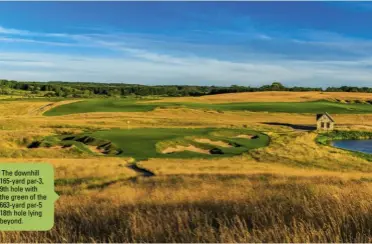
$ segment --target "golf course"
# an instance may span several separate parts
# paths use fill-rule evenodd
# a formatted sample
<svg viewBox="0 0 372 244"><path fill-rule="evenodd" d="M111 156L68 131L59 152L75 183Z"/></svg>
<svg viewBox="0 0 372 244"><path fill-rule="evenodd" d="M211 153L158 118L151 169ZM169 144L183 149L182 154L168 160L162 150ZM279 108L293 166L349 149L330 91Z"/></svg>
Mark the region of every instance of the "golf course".
<svg viewBox="0 0 372 244"><path fill-rule="evenodd" d="M372 243L372 1L61 1L8 1L0 2L0 243L283 243Z"/></svg>
<svg viewBox="0 0 372 244"><path fill-rule="evenodd" d="M44 115L49 116L55 116L79 113L100 112L142 112L151 111L157 108L161 108L182 107L194 109L199 109L221 111L242 111L265 112L292 113L321 113L324 111L328 111L329 113L342 114L354 113L357 114L367 114L372 112L372 106L366 101L362 103L352 104L348 104L336 102L326 101L296 102L249 102L243 103L239 102L235 103L223 103L209 104L185 102L181 103L173 102L163 102L159 103L153 102L147 103L142 101L130 100L120 99L122 100L113 99L101 100L103 99L96 100L92 100L80 101L59 106L45 112Z"/></svg>
<svg viewBox="0 0 372 244"><path fill-rule="evenodd" d="M356 139L369 138L372 127L372 99L367 93L309 92L274 92L270 91L212 95L196 97L156 97L152 96L111 98L7 98L0 101L0 110L3 115L0 119L0 155L2 162L49 162L55 168L55 187L60 197L55 206L55 226L48 232L10 232L0 238L5 242L137 242L276 242L298 242L338 240L342 242L372 242L372 200L372 159L369 154L345 150L331 146L330 141L337 139ZM335 121L335 132L327 133L316 130L316 114L328 112Z"/></svg>
<svg viewBox="0 0 372 244"><path fill-rule="evenodd" d="M254 131L233 129L213 129L209 128L195 129L159 128L149 128L147 129L117 129L100 131L74 136L63 136L58 139L54 137L45 139L40 142L33 142L33 145L51 147L58 145L65 147L74 145L84 150L84 146L93 146L97 150L104 148L102 154L114 155L124 157L132 157L138 159L144 159L161 157L194 158L217 156L231 156L238 155L249 150L269 145L269 140L268 136ZM169 151L169 153L164 153L164 151Z"/></svg>

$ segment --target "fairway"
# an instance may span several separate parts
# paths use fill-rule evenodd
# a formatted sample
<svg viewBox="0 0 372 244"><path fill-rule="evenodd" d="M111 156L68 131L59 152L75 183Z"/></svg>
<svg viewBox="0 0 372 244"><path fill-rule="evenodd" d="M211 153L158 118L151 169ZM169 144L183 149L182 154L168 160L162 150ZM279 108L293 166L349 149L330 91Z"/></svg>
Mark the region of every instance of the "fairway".
<svg viewBox="0 0 372 244"><path fill-rule="evenodd" d="M230 156L238 155L251 149L262 147L268 145L270 138L266 135L255 131L240 129L218 129L212 128L192 129L158 128L152 129L131 129L127 130L115 129L88 133L72 136L49 137L39 143L34 142L33 145L49 147L59 145L67 147L72 144L86 151L86 146L95 147L99 149L106 150L104 154L108 154L121 157L132 157L138 159L156 158L160 157L173 158L213 157ZM217 153L212 153L204 154L186 150L173 153L160 153L165 149L179 146L191 146L208 152L212 150ZM214 145L215 140L226 143L228 147ZM198 138L202 138L206 140L210 140L212 144L198 142Z"/></svg>
<svg viewBox="0 0 372 244"><path fill-rule="evenodd" d="M348 104L326 101L302 102L255 102L233 103L221 103L217 104L182 102L168 102L160 103L146 102L130 99L93 99L57 106L45 112L44 115L49 116L56 116L81 113L100 112L144 112L153 110L156 108L183 107L197 109L205 109L219 111L242 111L265 112L294 113L321 113L326 111L335 114L363 114L372 113L372 104Z"/></svg>
<svg viewBox="0 0 372 244"><path fill-rule="evenodd" d="M215 104L193 104L189 103L184 105L193 108L199 108L216 110L227 111L242 111L265 112L295 113L321 113L325 111L335 114L360 113L372 113L372 105L368 104L344 104L332 102L324 101L318 101L314 102L261 102L237 103Z"/></svg>
<svg viewBox="0 0 372 244"><path fill-rule="evenodd" d="M69 104L62 105L51 109L45 112L44 115L49 116L56 116L61 115L81 113L98 112L141 112L150 111L159 105L149 104L140 104L136 103L136 100L120 99L92 99L90 100L81 101Z"/></svg>

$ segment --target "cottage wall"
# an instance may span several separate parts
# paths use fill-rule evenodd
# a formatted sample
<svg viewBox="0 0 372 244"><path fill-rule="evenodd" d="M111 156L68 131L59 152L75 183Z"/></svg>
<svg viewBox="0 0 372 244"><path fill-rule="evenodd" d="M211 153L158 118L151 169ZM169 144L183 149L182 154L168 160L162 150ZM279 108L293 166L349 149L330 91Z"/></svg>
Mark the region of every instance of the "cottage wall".
<svg viewBox="0 0 372 244"><path fill-rule="evenodd" d="M317 129L320 130L333 130L334 128L334 122L327 117L327 116L324 115L318 119L317 122ZM325 128L321 126L323 122L325 126ZM329 128L326 127L327 123L329 123Z"/></svg>

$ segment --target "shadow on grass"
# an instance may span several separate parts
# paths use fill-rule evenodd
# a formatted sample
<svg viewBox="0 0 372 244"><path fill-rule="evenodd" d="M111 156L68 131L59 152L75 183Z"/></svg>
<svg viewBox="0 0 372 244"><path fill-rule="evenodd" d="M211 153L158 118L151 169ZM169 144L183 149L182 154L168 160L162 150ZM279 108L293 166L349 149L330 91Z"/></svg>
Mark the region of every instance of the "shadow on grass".
<svg viewBox="0 0 372 244"><path fill-rule="evenodd" d="M144 168L139 167L137 164L133 163L134 164L131 164L127 167L129 168L140 174L140 176L147 177L151 177L156 175L152 172Z"/></svg>
<svg viewBox="0 0 372 244"><path fill-rule="evenodd" d="M285 126L290 127L296 130L298 130L311 131L316 130L316 126L304 125L292 124L286 123L270 122L264 122L261 124L272 125L281 126Z"/></svg>

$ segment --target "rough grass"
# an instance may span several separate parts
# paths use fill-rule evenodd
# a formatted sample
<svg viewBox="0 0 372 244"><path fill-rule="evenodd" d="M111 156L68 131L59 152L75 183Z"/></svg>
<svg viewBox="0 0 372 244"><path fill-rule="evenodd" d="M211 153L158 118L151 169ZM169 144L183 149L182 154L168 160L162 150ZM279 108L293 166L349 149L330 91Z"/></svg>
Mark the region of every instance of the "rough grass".
<svg viewBox="0 0 372 244"><path fill-rule="evenodd" d="M24 162L35 163L39 162L44 163L49 163L53 165L55 170L55 183L57 194L66 195L76 195L83 194L87 189L98 188L103 188L118 181L127 180L138 175L138 174L127 166L134 160L130 158L118 158L106 157L104 158L44 158L40 159L34 158L0 158L0 162L5 163L15 163Z"/></svg>
<svg viewBox="0 0 372 244"><path fill-rule="evenodd" d="M153 101L154 103L163 102L185 102L208 103L227 103L250 102L304 102L321 100L340 101L354 101L358 100L363 101L372 100L369 93L340 92L316 92L312 91L308 92L299 92L277 91L266 91L264 92L254 92L232 93L212 95L203 96L199 97L189 97L167 98L160 100Z"/></svg>
<svg viewBox="0 0 372 244"><path fill-rule="evenodd" d="M255 150L249 154L256 160L260 162L266 162L279 163L294 167L298 167L322 169L334 171L351 171L372 172L372 163L363 158L344 150L338 149L331 146L325 146L317 144L315 140L317 135L315 132L308 133L306 132L291 133L284 136L283 135L274 133L270 134L271 142L269 147Z"/></svg>
<svg viewBox="0 0 372 244"><path fill-rule="evenodd" d="M281 113L212 111L207 109L171 108L156 109L148 112L75 114L55 117L31 113L22 107L30 106L36 110L46 104L33 101L0 102L0 109L5 115L0 118L0 162L50 162L55 166L56 188L61 196L56 203L55 227L49 232L0 232L0 242L191 242L372 242L372 163L363 158L346 151L315 143L316 133L294 131L290 126L269 124L273 122L293 125L300 124L315 125L314 115ZM195 128L218 127L222 129L247 127L259 131L263 130L270 135L271 141L269 146L235 157L207 159L171 159L159 158L138 162L139 166L154 172L155 176L150 178L138 177L142 174L129 168L133 161L124 157L102 157L71 150L48 148L26 148L32 141L50 136L88 133L96 130L146 128ZM337 128L372 131L372 115L366 114L332 114L336 121ZM249 102L244 100L226 101L222 102ZM283 94L281 102L287 102ZM240 94L232 94L231 98Z"/></svg>
<svg viewBox="0 0 372 244"><path fill-rule="evenodd" d="M112 186L103 191L96 191L83 195L62 196L57 202L56 207L55 227L49 232L13 232L2 235L1 242L161 242L270 242L372 242L372 199L371 183L352 180L343 180L336 177L302 177L296 178L265 175L241 176L227 175L225 176L184 176L150 179L145 179L139 182Z"/></svg>
<svg viewBox="0 0 372 244"><path fill-rule="evenodd" d="M318 135L316 138L317 143L321 144L322 145L329 145L337 147L333 142L337 141L338 140L367 140L372 138L372 132L368 131L342 131L336 130L331 132ZM368 151L364 151L362 147L360 150L354 150L342 149L345 150L350 151L351 154L356 156L357 157L363 158L367 160L372 162L372 156Z"/></svg>

